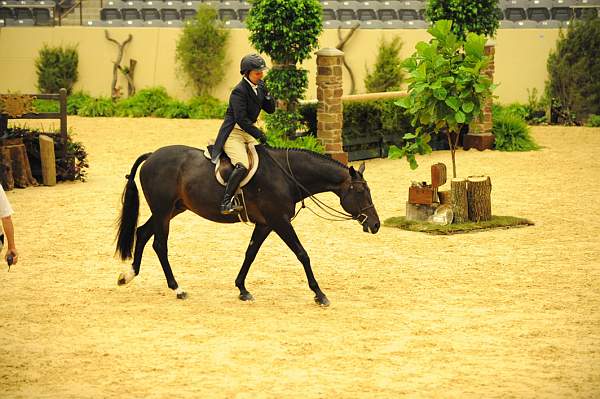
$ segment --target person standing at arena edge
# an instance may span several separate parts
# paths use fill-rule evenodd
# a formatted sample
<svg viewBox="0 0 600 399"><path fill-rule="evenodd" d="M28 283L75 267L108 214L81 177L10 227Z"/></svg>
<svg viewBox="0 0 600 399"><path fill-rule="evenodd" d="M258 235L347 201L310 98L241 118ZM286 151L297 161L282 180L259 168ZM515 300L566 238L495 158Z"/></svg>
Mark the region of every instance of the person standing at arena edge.
<svg viewBox="0 0 600 399"><path fill-rule="evenodd" d="M269 94L262 79L264 72L267 68L265 60L259 54L250 54L243 57L240 64L240 73L243 77L230 94L229 103L224 119L216 139L212 160L215 164L222 152L226 153L235 167L227 183L223 199L219 209L222 214L230 214L241 210L241 206L234 206L233 199L238 186L245 176L249 166L248 156L246 152L246 143L257 144L257 140L263 144L267 141L266 135L255 125L261 110L271 113L275 112L275 100Z"/></svg>
<svg viewBox="0 0 600 399"><path fill-rule="evenodd" d="M14 229L11 216L13 212L12 208L7 198L2 185L0 185L0 216L2 223L2 230L5 232L0 231L0 240L3 246L5 236L7 240L7 251L5 255L5 260L8 260L10 255L12 258L12 264L16 264L18 260L18 253L16 249L14 237ZM0 246L1 251L2 246Z"/></svg>

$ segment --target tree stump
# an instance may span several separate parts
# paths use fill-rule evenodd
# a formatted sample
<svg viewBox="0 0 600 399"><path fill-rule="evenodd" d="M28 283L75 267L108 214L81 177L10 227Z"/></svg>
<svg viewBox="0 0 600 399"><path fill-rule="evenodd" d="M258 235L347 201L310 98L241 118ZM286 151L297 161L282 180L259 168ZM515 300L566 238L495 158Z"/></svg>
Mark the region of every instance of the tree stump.
<svg viewBox="0 0 600 399"><path fill-rule="evenodd" d="M467 191L467 181L462 178L453 178L451 181L451 202L454 215L454 223L462 223L469 220L468 212Z"/></svg>
<svg viewBox="0 0 600 399"><path fill-rule="evenodd" d="M443 191L438 191L438 196L440 204L441 205L452 205L452 200L451 191L447 190Z"/></svg>
<svg viewBox="0 0 600 399"><path fill-rule="evenodd" d="M6 158L0 153L0 183L6 192L14 189L14 181L12 169L12 162Z"/></svg>
<svg viewBox="0 0 600 399"><path fill-rule="evenodd" d="M476 222L491 220L492 215L491 210L491 180L489 176L470 176L467 180L467 190L468 208L469 220Z"/></svg>
<svg viewBox="0 0 600 399"><path fill-rule="evenodd" d="M48 186L52 186L56 185L56 167L54 145L54 140L50 137L40 134L39 139L40 157L41 163L42 177L44 185Z"/></svg>
<svg viewBox="0 0 600 399"><path fill-rule="evenodd" d="M14 180L14 187L23 188L30 186L34 186L38 185L37 181L33 178L25 146L20 138L16 139L4 139L0 141L0 152L3 163L8 162L12 170L12 177Z"/></svg>

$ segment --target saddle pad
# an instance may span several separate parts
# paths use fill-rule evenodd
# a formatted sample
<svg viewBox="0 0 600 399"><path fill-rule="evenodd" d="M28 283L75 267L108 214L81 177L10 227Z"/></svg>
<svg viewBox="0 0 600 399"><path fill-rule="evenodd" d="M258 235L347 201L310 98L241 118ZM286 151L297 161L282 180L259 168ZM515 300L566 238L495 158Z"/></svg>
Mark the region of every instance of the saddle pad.
<svg viewBox="0 0 600 399"><path fill-rule="evenodd" d="M249 160L249 170L247 174L241 182L239 187L242 187L248 183L252 178L258 169L259 159L255 146L256 145L248 145L247 143L246 148ZM215 166L215 176L217 180L221 185L226 186L227 182L223 178L220 172L220 167L221 159L220 157ZM211 155L208 148L204 149L204 154L207 159L211 160Z"/></svg>

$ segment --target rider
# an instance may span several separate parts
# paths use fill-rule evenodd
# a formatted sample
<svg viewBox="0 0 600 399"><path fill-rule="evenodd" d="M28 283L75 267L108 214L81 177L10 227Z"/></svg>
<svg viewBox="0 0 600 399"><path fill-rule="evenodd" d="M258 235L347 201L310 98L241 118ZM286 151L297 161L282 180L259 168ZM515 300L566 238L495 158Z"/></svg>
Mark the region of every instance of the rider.
<svg viewBox="0 0 600 399"><path fill-rule="evenodd" d="M215 143L212 160L215 164L223 151L227 154L235 167L228 181L220 208L221 214L229 214L241 210L241 206L235 206L232 201L239 184L247 173L249 162L245 147L246 143L257 144L257 140L261 143L266 143L266 135L254 125L261 110L271 113L275 112L275 101L269 94L262 79L263 73L267 68L265 60L259 54L250 54L243 57L240 64L240 72L243 78L231 92L229 100L229 105Z"/></svg>

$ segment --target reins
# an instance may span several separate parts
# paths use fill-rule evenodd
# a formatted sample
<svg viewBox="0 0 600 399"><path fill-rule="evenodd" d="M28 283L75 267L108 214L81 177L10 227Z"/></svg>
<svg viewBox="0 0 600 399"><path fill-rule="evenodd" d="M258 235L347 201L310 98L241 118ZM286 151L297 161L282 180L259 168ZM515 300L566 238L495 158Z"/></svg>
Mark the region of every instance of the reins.
<svg viewBox="0 0 600 399"><path fill-rule="evenodd" d="M348 213L340 211L328 205L316 197L305 187L297 180L293 174L289 159L289 148L285 148L288 171L267 151L266 152L271 159L284 173L289 178L294 182L301 197L302 195L301 189L307 194L309 199L313 201L315 205L331 218L323 216L319 214L305 204L304 198L301 199L302 205L291 219L292 220L298 215L301 209L306 208L319 218L330 221L336 221L357 220L362 226L367 220L368 216L362 212L375 206L372 204L360 210L358 215L356 217ZM358 183L365 183L363 182L353 182L353 184Z"/></svg>

